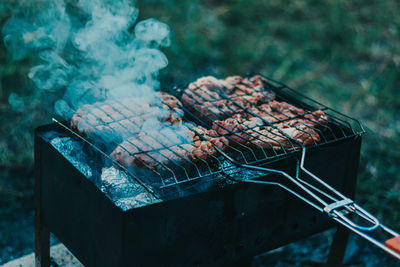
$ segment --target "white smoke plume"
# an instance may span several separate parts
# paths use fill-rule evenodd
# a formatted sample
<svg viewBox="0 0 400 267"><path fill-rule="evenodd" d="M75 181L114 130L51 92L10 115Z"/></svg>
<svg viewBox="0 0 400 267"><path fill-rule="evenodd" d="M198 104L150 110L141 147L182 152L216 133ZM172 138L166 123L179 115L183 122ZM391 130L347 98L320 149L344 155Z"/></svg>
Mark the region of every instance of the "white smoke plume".
<svg viewBox="0 0 400 267"><path fill-rule="evenodd" d="M81 105L107 99L126 97L147 97L149 102L160 85L157 79L158 72L167 66L168 60L158 47L169 45L169 26L155 19L149 19L137 22L138 10L127 0L83 0L75 1L49 0L47 1L26 1L21 3L14 17L5 24L2 31L5 45L14 59L19 60L34 56L38 59L39 64L31 68L29 76L33 83L35 88L43 94L58 93L63 92L64 96L55 103L55 112L68 119ZM21 110L24 106L17 94L12 94L9 99L10 104Z"/></svg>

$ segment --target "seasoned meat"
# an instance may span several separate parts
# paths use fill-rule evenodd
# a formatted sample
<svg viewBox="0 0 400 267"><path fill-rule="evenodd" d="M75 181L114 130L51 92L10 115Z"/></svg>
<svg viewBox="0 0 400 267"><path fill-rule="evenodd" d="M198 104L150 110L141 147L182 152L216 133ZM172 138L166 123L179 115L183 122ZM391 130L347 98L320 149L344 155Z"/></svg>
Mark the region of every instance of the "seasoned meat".
<svg viewBox="0 0 400 267"><path fill-rule="evenodd" d="M194 115L207 120L222 120L235 114L245 112L244 108L249 108L254 105L258 105L262 103L267 103L275 99L275 95L271 92L265 89L264 84L268 82L260 76L255 76L251 78L244 78L240 76L231 76L224 80L209 76L199 78L199 79L189 85L187 89L185 89L182 95L182 102Z"/></svg>
<svg viewBox="0 0 400 267"><path fill-rule="evenodd" d="M138 167L150 169L160 173L171 172L175 169L205 161L218 156L219 151L226 151L230 148L237 150L244 146L273 150L276 152L292 150L304 146L314 145L322 140L320 134L327 127L328 121L327 115L322 110L308 111L285 102L276 100L275 94L267 88L268 81L260 76L247 77L233 76L221 79L210 76L200 78L191 84L184 91L181 98L182 104L176 97L160 92L156 93L156 99L152 102L129 99L100 102L84 106L76 112L71 121L71 127L82 134L93 134L100 133L107 136L120 136L115 141L117 145L112 153L111 157L126 167ZM201 126L186 124L182 122L183 113L182 107L186 108L192 116L210 125L212 129L207 129ZM151 122L155 119L164 121L168 127L154 130Z"/></svg>
<svg viewBox="0 0 400 267"><path fill-rule="evenodd" d="M269 82L261 76L257 75L250 78L246 78L239 76L230 76L225 79L225 86L230 89L227 93L231 98L237 96L245 95L254 97L252 98L258 101L262 101L261 100L265 103L271 101L275 99L275 95L272 91L265 89L265 85Z"/></svg>
<svg viewBox="0 0 400 267"><path fill-rule="evenodd" d="M203 119L222 119L228 117L236 112L236 110L232 108L228 100L224 99L219 93L222 88L218 88L218 80L213 77L209 76L198 79L196 82L190 84L188 88L184 92L181 98L183 103L193 115L201 117Z"/></svg>
<svg viewBox="0 0 400 267"><path fill-rule="evenodd" d="M223 119L230 116L235 113L236 113L236 107L232 106L232 104L227 100L222 99L217 101L211 102L206 102L200 105L201 104L196 104L191 108L188 109L196 116L199 116L201 119L206 120L212 120Z"/></svg>
<svg viewBox="0 0 400 267"><path fill-rule="evenodd" d="M320 136L315 130L308 126L300 123L295 120L291 123L281 123L274 125L274 127L269 126L264 128L258 127L248 131L248 132L251 137L249 140L248 144L253 146L277 150L277 151L285 149L285 150L289 150L300 147L299 143L305 146L313 145L317 144L320 140Z"/></svg>
<svg viewBox="0 0 400 267"><path fill-rule="evenodd" d="M228 138L232 145L237 144L250 144L258 147L280 149L284 148L288 149L292 146L292 142L296 147L296 141L304 145L314 144L320 141L320 137L316 129L324 129L328 121L325 113L320 110L308 113L285 102L281 103L274 101L273 105L264 104L257 107L252 108L250 114L236 114L231 117L224 120L215 120L212 127L219 134ZM281 112L277 112L278 107Z"/></svg>
<svg viewBox="0 0 400 267"><path fill-rule="evenodd" d="M269 101L269 98L262 93L258 92L255 92L249 95L238 95L234 94L230 95L231 100L233 104L237 106L246 108L248 109L256 105L261 105L259 104L265 103Z"/></svg>
<svg viewBox="0 0 400 267"><path fill-rule="evenodd" d="M133 165L141 167L143 166L148 167L159 167L166 163L178 162L182 157L183 161L187 157L184 153L180 154L176 154L174 149L166 149L184 143L193 138L193 133L186 128L186 134L180 135L174 135L174 138L170 138L172 134L165 131L157 131L141 132L128 138L117 146L111 154L110 156L125 166L131 166Z"/></svg>
<svg viewBox="0 0 400 267"><path fill-rule="evenodd" d="M258 106L254 106L249 109L251 113L256 115L260 117L264 120L270 123L274 123L278 121L286 120L300 116L306 112L304 110L296 107L285 102L280 102L275 100L267 104L263 104Z"/></svg>
<svg viewBox="0 0 400 267"><path fill-rule="evenodd" d="M182 104L176 97L164 92L158 91L160 92L156 92L156 95L157 99L155 100L160 100L161 103L166 105L170 107L172 109L181 108L182 106Z"/></svg>
<svg viewBox="0 0 400 267"><path fill-rule="evenodd" d="M227 139L218 135L214 130L208 130L200 126L196 126L190 131L187 127L184 133L185 137L176 135L172 136L162 131L148 133L142 132L125 140L111 153L111 157L127 167L131 166L144 167L157 170L172 168L171 165L180 166L183 164L207 159L218 154L216 147L222 150L226 150L228 145Z"/></svg>
<svg viewBox="0 0 400 267"><path fill-rule="evenodd" d="M295 118L298 120L302 120L304 123L314 127L324 128L328 123L328 118L324 112L320 110L318 110L311 112L307 112L303 110L285 102L272 101L268 104L264 104L250 108L249 109L250 114L259 117L264 121L268 123L274 123L282 121L289 121Z"/></svg>
<svg viewBox="0 0 400 267"><path fill-rule="evenodd" d="M237 114L232 117L225 120L218 120L214 121L212 126L215 131L220 135L228 137L229 140L234 144L236 143L243 144L247 142L249 137L247 133L246 132L246 125L243 124L243 119L241 115Z"/></svg>
<svg viewBox="0 0 400 267"><path fill-rule="evenodd" d="M71 120L71 128L81 134L99 136L108 139L108 136L124 138L140 132L143 125L148 119L156 119L173 125L182 121L183 112L182 105L178 99L173 96L162 92L157 92L155 101L151 102L136 98L126 98L119 100L109 100L85 105L76 111Z"/></svg>
<svg viewBox="0 0 400 267"><path fill-rule="evenodd" d="M305 115L304 115L307 124L308 123L309 124L311 120L312 126L319 128L325 129L329 122L328 117L322 110L317 110Z"/></svg>
<svg viewBox="0 0 400 267"><path fill-rule="evenodd" d="M260 118L256 117L249 117L245 115L240 114L236 114L231 117L225 120L218 120L214 121L212 127L219 135L227 137L230 142L232 142L232 145L239 144L246 144L249 140L250 137L248 131L253 128L264 125L264 122Z"/></svg>
<svg viewBox="0 0 400 267"><path fill-rule="evenodd" d="M207 78L206 76L205 78L201 78L195 82L190 84L189 85L187 89L183 93L181 98L184 104L188 105L197 104L202 104L202 103L211 101L220 100L224 98L219 94L220 90L215 90L217 89L216 85L209 83L205 83L204 84L203 79ZM219 81L214 78L212 81Z"/></svg>
<svg viewBox="0 0 400 267"><path fill-rule="evenodd" d="M196 142L201 141L199 147L202 147L202 145L206 145L207 149L206 150L212 155L214 156L218 153L215 151L210 151L209 144L203 143L205 142L210 143L215 146L224 151L226 150L229 144L228 140L225 137L221 136L213 129L208 130L201 126L198 126L192 129L195 133L194 141ZM194 146L198 147L196 144Z"/></svg>
<svg viewBox="0 0 400 267"><path fill-rule="evenodd" d="M209 90L210 91L214 92L219 91L223 91L226 84L224 80L215 78L216 77L210 76L206 76L198 79L194 82L190 83L188 87L189 89L194 90L197 88L204 88Z"/></svg>

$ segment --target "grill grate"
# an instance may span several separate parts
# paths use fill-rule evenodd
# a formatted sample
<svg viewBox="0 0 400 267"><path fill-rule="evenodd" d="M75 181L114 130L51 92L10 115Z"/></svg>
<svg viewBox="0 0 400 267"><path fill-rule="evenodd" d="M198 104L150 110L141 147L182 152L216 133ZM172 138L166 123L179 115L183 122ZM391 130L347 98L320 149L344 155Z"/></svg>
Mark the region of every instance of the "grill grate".
<svg viewBox="0 0 400 267"><path fill-rule="evenodd" d="M360 134L364 131L360 123L356 120L331 109L295 91L283 84L267 78L268 82L264 84L264 90L275 93L277 101L283 101L305 110L303 114L294 112L292 117L276 109L273 114L261 109L259 105L268 104L272 99L265 93L267 100L257 105L245 99L246 106L236 101L236 97L251 96L235 84L229 84L237 90L235 94L227 96L224 92L229 89L225 87L220 91L213 91L218 94L218 98L210 94L211 99L207 99L193 91L193 98L202 99L218 111L218 113L206 113L194 104L186 103L181 107L185 114L184 119L210 129L213 123L224 129L227 133L225 137L230 141L225 152L236 160L245 164L259 165L296 153L302 149L303 144L292 138L279 127L280 124L286 124L295 119L301 119L306 120L292 127L296 130L310 136L313 141L309 147L315 147L342 140ZM207 177L217 176L233 166L224 164L226 159L209 154L207 160L201 159L195 162L188 160L171 148L176 145L183 150L187 151L183 145L187 142L183 136L177 136L182 142L169 146L150 135L151 142L137 137L133 143L128 140L128 145L136 148L138 152L133 154L130 149L122 145L121 141L138 134L141 128L140 117L135 116L135 111L120 100L115 100L118 106L105 104L91 107L88 111L94 120L85 121L92 130L95 136L99 128L108 130L110 136L114 136L105 147L110 146L119 146L132 156L146 152L146 157L151 158L157 166L151 166L140 158L135 157L140 161L144 168L130 168L126 169L137 181L142 175L143 169L149 170L152 174L149 180L150 186L165 187L185 183ZM215 121L227 119L239 109L243 110L245 114L249 114L261 120L264 125L247 127L233 131ZM250 130L258 134L254 141L243 143L238 141ZM168 159L167 152L181 159L182 164L170 160L170 164L164 164L161 159ZM222 99L232 103L222 108L215 103ZM327 115L328 119L312 114L317 110L321 110ZM316 141L310 133L312 130L319 134L320 142ZM263 112L272 120L267 120L253 111ZM183 93L183 88L175 88L174 92L179 96ZM159 108L168 104L164 102L157 104ZM271 142L279 144L274 147ZM304 122L313 122L311 125ZM122 112L123 109L130 112ZM105 150L103 154L109 154ZM189 128L193 130L189 123Z"/></svg>

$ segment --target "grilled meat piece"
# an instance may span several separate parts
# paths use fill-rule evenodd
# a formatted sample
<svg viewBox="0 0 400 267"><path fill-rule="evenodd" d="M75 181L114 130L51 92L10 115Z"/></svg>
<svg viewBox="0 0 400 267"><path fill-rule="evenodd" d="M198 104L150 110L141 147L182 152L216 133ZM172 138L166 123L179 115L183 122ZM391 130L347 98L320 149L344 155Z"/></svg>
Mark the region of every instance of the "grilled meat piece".
<svg viewBox="0 0 400 267"><path fill-rule="evenodd" d="M125 140L109 155L126 167L135 166L140 167L144 167L158 171L165 171L177 166L208 159L218 154L216 147L222 150L226 150L228 145L227 139L218 135L214 130L208 130L198 125L190 130L187 127L183 133L187 136L182 136L167 134L163 131L158 131L150 133L142 132Z"/></svg>
<svg viewBox="0 0 400 267"><path fill-rule="evenodd" d="M249 113L259 117L263 120L269 123L275 123L281 121L288 121L294 118L299 119L297 120L303 119L303 122L311 126L316 127L320 127L324 128L328 123L328 118L324 112L320 110L318 110L311 112L307 112L303 109L299 108L285 102L280 102L275 100L267 104L263 104L259 106L255 106L249 109Z"/></svg>
<svg viewBox="0 0 400 267"><path fill-rule="evenodd" d="M210 76L199 78L199 79L192 83L190 83L188 87L184 92L181 98L184 104L200 104L211 101L220 100L224 98L218 93L223 91L223 85L222 81Z"/></svg>
<svg viewBox="0 0 400 267"><path fill-rule="evenodd" d="M250 109L256 105L260 105L261 104L269 102L269 98L262 93L258 92L255 92L249 95L239 95L233 94L229 95L233 104L237 106L241 109L242 109L242 107L246 109Z"/></svg>
<svg viewBox="0 0 400 267"><path fill-rule="evenodd" d="M267 104L263 104L259 106L255 106L249 109L251 113L256 115L260 117L264 120L270 123L274 123L278 121L286 120L300 116L306 112L304 110L296 107L285 102L280 102L275 100Z"/></svg>
<svg viewBox="0 0 400 267"><path fill-rule="evenodd" d="M196 116L199 116L204 119L222 119L227 117L235 113L236 111L230 107L229 101L223 98L219 93L223 89L219 87L219 81L213 77L209 76L198 79L196 82L190 84L188 88L184 92L181 98L183 103L188 109L191 112Z"/></svg>
<svg viewBox="0 0 400 267"><path fill-rule="evenodd" d="M306 120L305 124L310 124L311 122L311 125L318 128L325 129L329 122L328 117L322 110L317 110L303 116Z"/></svg>
<svg viewBox="0 0 400 267"><path fill-rule="evenodd" d="M262 103L266 103L275 99L275 95L271 91L265 90L264 85L267 81L260 76L255 76L249 79L238 76L231 76L224 80L209 76L200 78L189 85L182 95L182 102L195 116L199 116L203 119L219 120L227 118L235 114L245 112L244 108L249 108L254 105L258 105Z"/></svg>
<svg viewBox="0 0 400 267"><path fill-rule="evenodd" d="M250 109L250 113L236 114L231 117L224 120L215 120L212 127L219 134L228 138L232 145L238 144L251 144L258 147L279 149L292 147L293 142L295 147L297 142L306 145L314 144L320 141L320 137L317 128L324 130L328 122L326 114L320 110L308 113L285 102L272 101L271 105L264 104Z"/></svg>
<svg viewBox="0 0 400 267"><path fill-rule="evenodd" d="M269 149L273 149L277 151L284 150L291 150L297 148L299 148L301 144L305 146L314 145L320 141L320 137L318 133L312 128L307 125L300 123L299 121L293 120L293 123L281 123L274 125L274 127L269 126L264 128L258 127L248 131L248 133L251 137L249 140L248 144L257 147L265 148Z"/></svg>
<svg viewBox="0 0 400 267"><path fill-rule="evenodd" d="M222 119L228 117L237 112L235 107L227 100L222 99L224 100L220 100L212 102L205 102L202 104L196 104L189 108L190 112L194 113L193 114L193 115L201 117L201 118L210 121L208 120L213 120Z"/></svg>
<svg viewBox="0 0 400 267"><path fill-rule="evenodd" d="M230 76L225 79L225 87L229 89L226 93L232 97L237 96L244 95L248 95L248 96L257 94L263 98L266 102L271 101L275 99L275 95L273 92L266 89L265 86L269 81L258 75L256 75L250 78L246 78L239 76Z"/></svg>
<svg viewBox="0 0 400 267"><path fill-rule="evenodd" d="M161 92L157 92L155 101L148 103L148 100L145 101L137 98L127 98L119 100L110 100L84 105L76 111L71 120L71 128L81 134L86 135L92 135L97 137L101 137L107 140L109 137L116 138L124 138L140 132L143 125L147 120L156 118L162 121L173 125L182 121L183 111L181 108L182 105L178 99L168 94Z"/></svg>
<svg viewBox="0 0 400 267"><path fill-rule="evenodd" d="M126 167L134 165L139 167L156 168L161 168L166 163L170 164L175 162L179 162L188 158L186 154L179 150L179 148L174 146L186 143L189 140L193 138L194 134L186 128L185 134L179 136L166 131L159 131L141 132L128 138L117 146L111 154L110 156ZM177 150L181 153L176 153Z"/></svg>
<svg viewBox="0 0 400 267"><path fill-rule="evenodd" d="M208 130L201 126L198 126L192 129L195 133L194 141L193 146L200 149L202 151L207 154L211 156L215 156L218 154L216 149L214 148L216 147L224 151L228 148L229 142L225 137L219 135L216 131L212 129Z"/></svg>
<svg viewBox="0 0 400 267"><path fill-rule="evenodd" d="M189 89L194 90L200 88L204 88L209 90L210 91L214 92L223 91L226 84L224 80L215 78L216 77L210 76L206 76L198 79L194 82L190 83L188 87Z"/></svg>
<svg viewBox="0 0 400 267"><path fill-rule="evenodd" d="M260 119L256 117L252 117L248 118L244 115L236 114L231 117L225 120L218 120L214 121L212 127L216 132L222 136L226 136L229 140L233 141L233 145L236 143L243 144L247 143L250 137L247 131L257 126L262 126L264 123Z"/></svg>

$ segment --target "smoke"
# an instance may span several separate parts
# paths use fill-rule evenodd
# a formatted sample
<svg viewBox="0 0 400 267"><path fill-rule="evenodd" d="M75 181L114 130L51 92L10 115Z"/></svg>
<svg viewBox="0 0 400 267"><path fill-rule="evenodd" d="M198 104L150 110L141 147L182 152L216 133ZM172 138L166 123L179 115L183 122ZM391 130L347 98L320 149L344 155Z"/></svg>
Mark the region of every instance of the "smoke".
<svg viewBox="0 0 400 267"><path fill-rule="evenodd" d="M158 78L159 71L168 66L168 59L159 49L170 45L170 29L167 25L153 18L137 21L139 11L127 0L48 0L46 1L23 1L14 11L15 15L6 22L2 30L5 45L11 57L17 61L27 59L34 63L28 74L31 83L31 97L27 98L14 93L9 96L9 103L15 110L20 112L27 108L28 104L34 102L41 106L48 102L52 101L50 96L57 96L52 111L67 120L71 120L73 129L91 136L95 142L105 141L107 147L101 146L107 154L120 146L125 140L141 132L155 146L167 145L158 141L162 138L169 140L168 146L190 143L193 139L182 121L183 110L175 106L176 100L167 95L156 93L160 88ZM99 107L113 111L118 110L119 114L108 114ZM151 149L151 145L142 143L143 151ZM91 114L88 110L92 103L96 103ZM160 103L161 96L167 102ZM106 117L108 121L101 121ZM131 106L135 111L130 110Z"/></svg>
<svg viewBox="0 0 400 267"><path fill-rule="evenodd" d="M150 135L163 132L178 144L183 142L176 135L182 136L189 141L190 138L181 123L172 126L164 121L169 115L169 111L161 110L154 104L159 97L155 93L161 85L157 79L159 71L168 65L167 57L158 49L170 45L170 28L165 24L152 18L137 22L138 10L127 0L83 0L75 1L50 0L46 1L24 2L14 10L16 15L6 22L2 31L5 45L14 61L32 57L37 64L30 69L28 76L33 85L32 98L40 103L39 97L45 101L48 95L64 95L55 102L53 112L68 120L84 105L114 99L129 99L131 105L145 109L148 115L140 129ZM15 111L23 111L26 106L23 98L14 93L9 96L9 102ZM104 140L112 141L119 137L127 138L126 129L122 131L104 131L99 133Z"/></svg>
<svg viewBox="0 0 400 267"><path fill-rule="evenodd" d="M11 93L8 99L9 103L14 110L18 112L20 112L24 110L25 106L24 102L20 96L19 96L15 93Z"/></svg>
<svg viewBox="0 0 400 267"><path fill-rule="evenodd" d="M38 64L31 68L28 76L33 83L34 87L42 95L61 92L65 95L55 103L54 108L55 112L64 117L70 116L80 107L85 104L108 99L127 97L147 97L149 102L160 85L157 79L159 71L168 65L168 59L158 48L170 45L169 34L170 30L167 25L155 19L148 19L136 23L139 11L127 0L108 1L104 0L84 0L74 1L51 0L45 1L24 2L17 8L14 16L6 22L2 30L5 46L14 60L21 60L32 56ZM24 105L20 97L14 94L9 97L11 105L21 110Z"/></svg>

